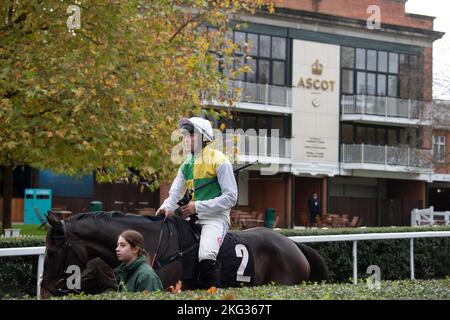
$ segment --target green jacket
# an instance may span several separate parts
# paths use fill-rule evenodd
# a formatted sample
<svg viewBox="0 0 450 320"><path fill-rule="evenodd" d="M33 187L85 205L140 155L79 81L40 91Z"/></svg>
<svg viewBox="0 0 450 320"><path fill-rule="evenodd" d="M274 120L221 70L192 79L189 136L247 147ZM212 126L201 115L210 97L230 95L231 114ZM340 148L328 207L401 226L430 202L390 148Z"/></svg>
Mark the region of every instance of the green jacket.
<svg viewBox="0 0 450 320"><path fill-rule="evenodd" d="M145 256L141 255L128 266L124 263L120 264L115 270L116 273L119 277L119 287L118 291L138 292L148 290L146 291L150 291L163 290L163 286L159 277L148 263Z"/></svg>

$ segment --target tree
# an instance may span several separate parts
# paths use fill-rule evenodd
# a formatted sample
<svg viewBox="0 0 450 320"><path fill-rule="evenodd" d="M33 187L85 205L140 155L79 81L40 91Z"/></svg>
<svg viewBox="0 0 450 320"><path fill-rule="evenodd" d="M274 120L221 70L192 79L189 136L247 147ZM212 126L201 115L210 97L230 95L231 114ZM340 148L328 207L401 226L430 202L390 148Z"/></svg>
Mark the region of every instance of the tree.
<svg viewBox="0 0 450 320"><path fill-rule="evenodd" d="M170 137L179 117L188 114L195 104L197 112L201 106L200 93L205 88L206 99L224 100L226 89L226 76L218 71L216 58L209 53L214 50L224 61L232 58L234 45L226 37L227 25L231 18L243 13L253 13L267 1L257 0L162 0L154 1L134 0L126 1L106 0L74 2L80 13L80 28L68 30L68 26L76 27L75 13L68 7L74 3L61 0L37 1L5 0L0 5L0 160L3 182L3 228L10 227L12 176L12 169L18 165L28 165L38 169L50 169L55 172L75 176L97 171L98 181L112 181L119 178L129 178L129 168L134 168L156 188L158 181L168 179L172 174L174 167L170 160L171 144ZM216 26L219 30L213 34L206 32L205 24Z"/></svg>

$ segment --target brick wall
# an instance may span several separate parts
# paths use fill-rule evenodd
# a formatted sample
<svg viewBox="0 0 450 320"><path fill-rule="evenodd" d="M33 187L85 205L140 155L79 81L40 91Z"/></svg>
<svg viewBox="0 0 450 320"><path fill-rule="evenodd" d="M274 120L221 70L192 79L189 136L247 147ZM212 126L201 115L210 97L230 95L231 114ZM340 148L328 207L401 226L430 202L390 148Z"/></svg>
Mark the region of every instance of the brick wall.
<svg viewBox="0 0 450 320"><path fill-rule="evenodd" d="M367 8L372 5L376 5L380 7L381 13L381 22L383 23L410 27L433 30L433 21L425 17L405 15L405 5L404 1L398 0L275 0L274 3L278 7L315 12L362 20L366 20L372 14L367 12Z"/></svg>

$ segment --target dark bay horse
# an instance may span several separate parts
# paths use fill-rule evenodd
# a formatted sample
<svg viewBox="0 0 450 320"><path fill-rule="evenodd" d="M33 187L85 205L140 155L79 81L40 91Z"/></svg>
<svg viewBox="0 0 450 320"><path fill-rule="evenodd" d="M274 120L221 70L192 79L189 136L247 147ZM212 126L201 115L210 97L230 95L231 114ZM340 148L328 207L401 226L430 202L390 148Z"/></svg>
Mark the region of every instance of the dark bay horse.
<svg viewBox="0 0 450 320"><path fill-rule="evenodd" d="M191 245L196 243L193 232L183 234L183 242L179 241L180 226L186 230L192 230L187 221L177 217L165 219L161 217L147 217L117 212L101 212L99 213L81 213L59 221L51 212L47 217L49 228L46 240L46 251L43 276L41 285L43 297L65 294L70 292L67 287L66 280L70 275L66 271L68 266L73 265L79 266L82 271L89 260L98 257L102 259L113 268L119 265L115 252L116 245L119 234L128 229L132 229L142 233L145 239L145 248L151 258L154 257L159 268L155 268L165 289L183 279L183 253L199 248ZM252 253L254 261L254 280L252 285L261 285L273 282L280 284L290 285L297 284L303 281L315 281L328 280L328 270L322 257L313 249L305 245L296 243L284 236L270 229L260 227L238 232L240 238L246 241ZM183 283L183 289L190 289Z"/></svg>

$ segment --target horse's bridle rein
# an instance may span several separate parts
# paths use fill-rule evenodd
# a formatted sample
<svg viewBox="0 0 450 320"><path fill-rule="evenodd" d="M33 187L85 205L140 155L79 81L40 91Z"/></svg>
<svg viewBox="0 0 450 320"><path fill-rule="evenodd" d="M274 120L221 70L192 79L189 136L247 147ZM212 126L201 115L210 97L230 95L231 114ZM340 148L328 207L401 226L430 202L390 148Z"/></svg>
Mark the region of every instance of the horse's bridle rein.
<svg viewBox="0 0 450 320"><path fill-rule="evenodd" d="M49 278L57 278L56 285L63 281L67 280L66 273L64 269L67 263L68 251L71 250L71 251L79 262L84 265L85 263L73 248L71 243L67 235L67 227L65 221L61 220L60 222L62 226L63 231L63 235L52 235L51 238L54 239L63 239L64 243L63 242L64 259L62 264L63 268L59 273L45 276L42 277L42 281ZM42 286L45 290L49 291L52 295L58 295L65 294L71 291L78 292L78 290L74 289L69 289L65 290L58 288L56 293L43 286Z"/></svg>

